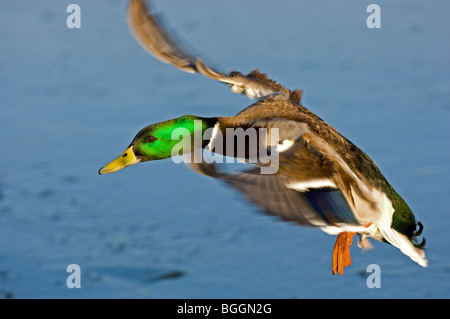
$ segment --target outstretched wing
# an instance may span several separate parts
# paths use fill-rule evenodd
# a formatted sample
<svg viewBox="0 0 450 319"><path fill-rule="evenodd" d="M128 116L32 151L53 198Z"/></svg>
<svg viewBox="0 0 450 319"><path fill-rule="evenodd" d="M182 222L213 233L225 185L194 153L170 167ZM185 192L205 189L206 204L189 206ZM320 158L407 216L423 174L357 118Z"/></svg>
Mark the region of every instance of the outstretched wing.
<svg viewBox="0 0 450 319"><path fill-rule="evenodd" d="M340 190L334 187L319 187L320 185L312 182L309 184L301 183L308 188L296 189L293 184L287 184L285 179L279 175L261 175L258 168L249 171L231 174L222 176L222 180L245 194L250 200L258 205L266 212L272 215L280 217L285 221L296 222L302 225L307 225L317 227L322 227L337 226L337 227L353 225L359 228L360 224L357 220Z"/></svg>
<svg viewBox="0 0 450 319"><path fill-rule="evenodd" d="M213 164L199 163L188 165L198 173L219 179L244 194L247 199L255 204L266 213L280 218L285 221L292 222L307 226L318 227L333 232L333 227L345 228L356 231L364 230L365 228L358 220L340 189L328 178L289 179L279 173L271 175L262 173L258 167L247 171L232 173L220 173Z"/></svg>
<svg viewBox="0 0 450 319"><path fill-rule="evenodd" d="M244 94L252 99L256 99L273 94L285 94L290 95L293 100L299 103L302 94L301 90L291 91L278 83L268 78L266 74L260 73L257 69L246 75L244 75L237 71L233 71L227 74L218 71L205 64L200 58L192 55L173 39L169 33L162 28L156 15L148 11L144 0L130 0L128 12L128 21L131 29L135 37L142 46L151 54L161 61L170 64L183 71L191 73L199 73L205 76L229 85L234 93Z"/></svg>
<svg viewBox="0 0 450 319"><path fill-rule="evenodd" d="M195 58L191 56L176 43L173 40L170 35L161 28L156 15L147 13L146 5L143 0L131 0L129 4L128 13L128 22L131 30L136 39L141 45L145 49L151 54L163 62L171 64L177 68L186 72L193 73L197 72L195 64Z"/></svg>

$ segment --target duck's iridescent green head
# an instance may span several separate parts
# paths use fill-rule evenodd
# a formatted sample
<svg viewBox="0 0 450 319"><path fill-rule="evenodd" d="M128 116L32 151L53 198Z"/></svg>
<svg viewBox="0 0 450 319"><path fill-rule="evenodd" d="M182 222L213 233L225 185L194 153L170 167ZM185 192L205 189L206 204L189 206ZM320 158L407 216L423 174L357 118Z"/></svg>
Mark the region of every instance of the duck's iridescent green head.
<svg viewBox="0 0 450 319"><path fill-rule="evenodd" d="M212 127L217 122L217 118L202 118L190 115L186 115L178 118L150 125L142 129L135 137L127 149L117 158L99 170L99 174L111 173L141 162L168 158L172 156L172 151L176 145L183 141L186 134L193 136L197 132L201 134L208 128ZM184 148L178 153L183 154ZM193 143L193 139L189 139L190 142ZM193 145L188 146L191 150Z"/></svg>

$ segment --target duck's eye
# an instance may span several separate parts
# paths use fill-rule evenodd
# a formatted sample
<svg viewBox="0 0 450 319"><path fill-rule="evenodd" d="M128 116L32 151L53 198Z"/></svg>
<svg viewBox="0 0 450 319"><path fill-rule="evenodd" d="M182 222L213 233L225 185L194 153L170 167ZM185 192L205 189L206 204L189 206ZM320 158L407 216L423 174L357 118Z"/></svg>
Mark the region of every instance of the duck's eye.
<svg viewBox="0 0 450 319"><path fill-rule="evenodd" d="M152 143L156 141L157 139L155 136L151 135L149 136L148 136L146 140L148 143Z"/></svg>

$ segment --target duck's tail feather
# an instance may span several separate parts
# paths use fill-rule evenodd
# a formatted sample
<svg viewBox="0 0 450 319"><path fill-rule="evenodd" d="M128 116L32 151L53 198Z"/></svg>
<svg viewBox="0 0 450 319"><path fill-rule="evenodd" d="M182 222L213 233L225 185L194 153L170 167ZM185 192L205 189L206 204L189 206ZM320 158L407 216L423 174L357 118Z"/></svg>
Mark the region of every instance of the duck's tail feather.
<svg viewBox="0 0 450 319"><path fill-rule="evenodd" d="M388 226L378 226L379 231L384 238L388 242L402 251L406 255L423 267L428 267L428 260L426 259L424 249L416 247L411 241L408 237L398 232L392 228Z"/></svg>

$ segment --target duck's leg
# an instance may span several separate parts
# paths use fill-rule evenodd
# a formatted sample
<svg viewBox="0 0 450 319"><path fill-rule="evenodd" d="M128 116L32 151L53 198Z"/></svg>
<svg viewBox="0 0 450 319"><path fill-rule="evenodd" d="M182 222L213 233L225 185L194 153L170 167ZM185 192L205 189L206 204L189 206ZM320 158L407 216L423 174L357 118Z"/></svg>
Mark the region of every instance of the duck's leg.
<svg viewBox="0 0 450 319"><path fill-rule="evenodd" d="M333 253L332 268L332 272L334 276L337 271L338 275L342 275L345 267L351 265L350 247L352 243L352 239L356 232L343 232L338 235L334 248Z"/></svg>

